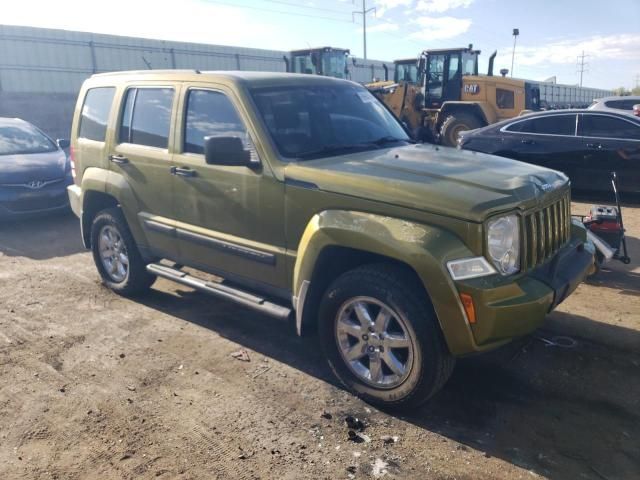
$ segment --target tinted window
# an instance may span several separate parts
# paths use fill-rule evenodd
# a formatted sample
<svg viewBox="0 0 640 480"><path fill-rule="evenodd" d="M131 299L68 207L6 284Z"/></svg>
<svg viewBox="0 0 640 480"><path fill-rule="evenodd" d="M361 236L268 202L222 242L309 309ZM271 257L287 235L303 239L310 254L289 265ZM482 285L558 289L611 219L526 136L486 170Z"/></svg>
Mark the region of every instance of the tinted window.
<svg viewBox="0 0 640 480"><path fill-rule="evenodd" d="M173 97L173 88L138 88L127 90L125 105L120 124L120 142L132 143L166 149L168 144Z"/></svg>
<svg viewBox="0 0 640 480"><path fill-rule="evenodd" d="M640 125L635 124L621 119L603 115L590 115L584 114L582 118L582 135L589 137L601 137L608 138L631 139L640 140Z"/></svg>
<svg viewBox="0 0 640 480"><path fill-rule="evenodd" d="M57 150L57 146L47 137L35 127L25 122L12 122L12 124L4 124L0 123L0 155L29 154L51 152Z"/></svg>
<svg viewBox="0 0 640 480"><path fill-rule="evenodd" d="M605 102L605 105L610 108L625 110L632 110L634 105L640 102L640 100L614 100Z"/></svg>
<svg viewBox="0 0 640 480"><path fill-rule="evenodd" d="M496 88L496 103L499 109L514 109L514 92L512 91Z"/></svg>
<svg viewBox="0 0 640 480"><path fill-rule="evenodd" d="M115 91L113 87L92 88L87 92L82 110L80 122L79 137L85 138L98 141L104 141L105 139L108 119Z"/></svg>
<svg viewBox="0 0 640 480"><path fill-rule="evenodd" d="M233 136L240 137L244 142L246 147L251 149L246 130L234 107L226 95L220 92L201 90L191 90L188 94L186 123L185 128L184 152L204 154L204 137L209 136Z"/></svg>
<svg viewBox="0 0 640 480"><path fill-rule="evenodd" d="M541 134L564 135L572 136L575 135L575 125L576 119L575 115L555 115L542 118L536 118L524 121L518 122L506 128L507 131L516 132Z"/></svg>

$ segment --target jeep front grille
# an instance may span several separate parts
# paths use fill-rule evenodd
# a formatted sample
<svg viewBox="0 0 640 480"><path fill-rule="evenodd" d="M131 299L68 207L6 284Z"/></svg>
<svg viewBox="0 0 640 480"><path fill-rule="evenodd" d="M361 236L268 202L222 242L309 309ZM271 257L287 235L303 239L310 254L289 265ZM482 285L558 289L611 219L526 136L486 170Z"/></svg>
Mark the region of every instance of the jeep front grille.
<svg viewBox="0 0 640 480"><path fill-rule="evenodd" d="M525 254L522 259L526 270L534 268L543 263L552 256L569 241L571 228L570 197L570 192L566 192L562 198L542 209L529 214L524 217L525 245Z"/></svg>

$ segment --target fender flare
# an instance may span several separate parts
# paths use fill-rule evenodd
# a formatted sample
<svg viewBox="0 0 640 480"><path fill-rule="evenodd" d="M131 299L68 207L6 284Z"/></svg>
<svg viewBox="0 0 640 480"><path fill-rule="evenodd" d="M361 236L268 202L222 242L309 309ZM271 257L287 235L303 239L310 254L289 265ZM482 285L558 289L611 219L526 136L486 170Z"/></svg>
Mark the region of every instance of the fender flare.
<svg viewBox="0 0 640 480"><path fill-rule="evenodd" d="M120 206L131 231L138 244L144 245L148 244L145 233L137 219L136 214L139 209L138 201L131 187L123 175L112 171L108 171L98 168L88 168L83 173L81 185L82 195L82 220L81 222L83 238L86 246L88 244L85 236L89 235L91 219L86 217L85 212L89 211L87 203L91 197L90 192L96 192L107 195L115 199Z"/></svg>
<svg viewBox="0 0 640 480"><path fill-rule="evenodd" d="M328 247L344 247L388 258L406 265L414 271L420 280L432 303L447 344L452 353L467 352L475 346L475 341L458 296L457 290L446 269L446 261L474 255L459 238L442 228L390 217L354 211L327 210L314 215L308 224L299 242L293 275L293 295L296 312L296 324L299 335L303 329L303 323L311 322L311 315L303 315L304 310L309 303L308 290L313 287L312 280L321 253Z"/></svg>

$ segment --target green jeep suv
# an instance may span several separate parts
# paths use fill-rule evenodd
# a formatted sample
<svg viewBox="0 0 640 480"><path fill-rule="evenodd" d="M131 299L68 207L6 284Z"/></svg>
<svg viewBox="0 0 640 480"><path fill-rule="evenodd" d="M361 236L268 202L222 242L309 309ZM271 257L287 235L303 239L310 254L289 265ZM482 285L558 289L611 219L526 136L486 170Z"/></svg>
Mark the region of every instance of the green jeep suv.
<svg viewBox="0 0 640 480"><path fill-rule="evenodd" d="M548 313L577 287L593 262L593 250L580 223L570 220L570 181L559 172L482 154L414 143L394 116L363 86L347 81L315 76L246 72L149 71L94 75L82 86L73 122L71 151L75 183L67 189L73 210L80 217L83 242L91 251L104 284L122 295L134 295L149 288L157 277L164 277L277 318L294 320L298 334L317 331L331 368L348 389L376 405L413 406L423 402L441 388L453 370L454 358L491 349L536 330Z"/></svg>

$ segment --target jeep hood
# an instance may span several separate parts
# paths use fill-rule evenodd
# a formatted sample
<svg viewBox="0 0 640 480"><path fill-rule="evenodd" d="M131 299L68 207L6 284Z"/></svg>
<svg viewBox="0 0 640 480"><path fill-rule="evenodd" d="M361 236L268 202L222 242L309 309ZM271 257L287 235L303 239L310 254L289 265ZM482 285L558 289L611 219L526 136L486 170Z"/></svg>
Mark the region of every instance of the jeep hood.
<svg viewBox="0 0 640 480"><path fill-rule="evenodd" d="M390 148L288 164L285 170L285 177L288 183L315 185L320 190L357 197L478 222L484 221L487 216L495 212L518 208L528 209L542 204L546 196L568 184L568 178L560 172L492 155L431 145L408 145L395 148Z"/></svg>

